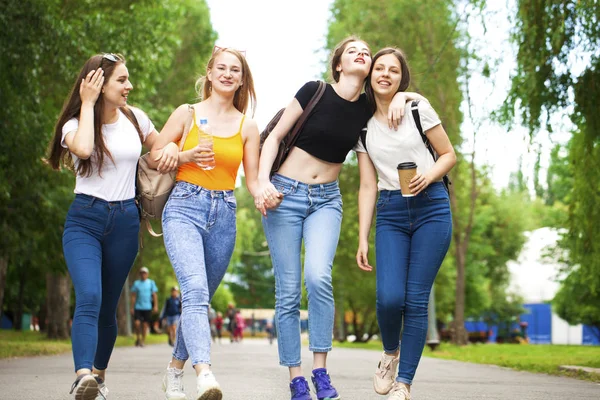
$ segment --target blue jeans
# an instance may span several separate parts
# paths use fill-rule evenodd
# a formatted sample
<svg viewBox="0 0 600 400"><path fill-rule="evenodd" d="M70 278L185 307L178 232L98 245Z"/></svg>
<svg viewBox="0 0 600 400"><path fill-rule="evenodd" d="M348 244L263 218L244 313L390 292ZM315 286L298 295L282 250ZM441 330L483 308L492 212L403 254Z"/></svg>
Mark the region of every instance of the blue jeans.
<svg viewBox="0 0 600 400"><path fill-rule="evenodd" d="M442 183L437 181L415 197L402 197L400 191L381 190L377 206L376 237L376 256L377 314L384 350L389 353L395 352L400 344L400 360L397 381L411 385L425 344L428 324L428 304L430 292L439 269L449 247L452 231L452 219L448 195ZM402 339L399 345L400 330L402 329Z"/></svg>
<svg viewBox="0 0 600 400"><path fill-rule="evenodd" d="M75 370L94 367L100 370L106 369L113 349L117 334L116 311L121 291L138 252L139 213L133 199L123 201L109 202L92 196L77 194L67 214L63 235L63 248L65 260L73 283L76 299L76 303L72 326L72 345Z"/></svg>
<svg viewBox="0 0 600 400"><path fill-rule="evenodd" d="M284 195L284 199L278 208L268 211L263 223L271 255L274 270L276 290L275 318L277 331L279 356L281 365L290 367L301 366L300 316L301 286L301 249L303 239L305 248L304 278L308 296L309 332L309 350L315 352L326 352L331 351L334 316L334 302L332 282L332 266L339 238L342 216L342 198L337 182L309 185L275 174L272 179L273 185Z"/></svg>
<svg viewBox="0 0 600 400"><path fill-rule="evenodd" d="M210 363L211 336L208 317L209 304L227 269L234 249L236 234L236 200L232 191L212 191L184 181L179 181L174 188L164 209L162 219L165 247L179 283L182 299L182 315L177 330L177 338L173 353L175 359L184 361L191 357L192 365Z"/></svg>

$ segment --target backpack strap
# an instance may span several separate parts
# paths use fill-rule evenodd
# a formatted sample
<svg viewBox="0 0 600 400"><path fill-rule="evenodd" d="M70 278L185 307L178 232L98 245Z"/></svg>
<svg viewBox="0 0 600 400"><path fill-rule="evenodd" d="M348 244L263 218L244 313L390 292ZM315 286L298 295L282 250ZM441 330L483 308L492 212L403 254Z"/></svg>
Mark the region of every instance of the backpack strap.
<svg viewBox="0 0 600 400"><path fill-rule="evenodd" d="M411 104L411 109L414 121L421 137L423 142L433 158L435 163L437 161L438 157L426 135L425 135L421 124L419 110L418 112L418 107L419 101L414 99ZM442 177L446 190L449 192L449 185L452 184L447 174Z"/></svg>
<svg viewBox="0 0 600 400"><path fill-rule="evenodd" d="M179 152L183 151L183 148L189 132L191 129L192 124L194 123L196 119L195 114L195 109L192 105L188 104L188 118L186 122L182 136L179 143Z"/></svg>
<svg viewBox="0 0 600 400"><path fill-rule="evenodd" d="M365 150L368 153L366 141L367 129L367 127L363 127L360 133L360 139L363 146Z"/></svg>
<svg viewBox="0 0 600 400"><path fill-rule="evenodd" d="M296 122L292 131L286 144L286 153L294 146L303 127L313 110L325 92L326 86L325 82L318 80L319 85L315 93L303 111L297 122Z"/></svg>

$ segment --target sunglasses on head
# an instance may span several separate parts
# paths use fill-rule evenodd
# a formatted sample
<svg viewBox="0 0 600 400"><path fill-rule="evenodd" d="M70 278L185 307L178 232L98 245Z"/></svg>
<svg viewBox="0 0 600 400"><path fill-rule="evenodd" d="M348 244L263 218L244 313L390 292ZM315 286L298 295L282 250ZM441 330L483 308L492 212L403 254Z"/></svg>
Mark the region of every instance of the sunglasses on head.
<svg viewBox="0 0 600 400"><path fill-rule="evenodd" d="M117 55L113 53L103 53L102 56L103 59L106 59L112 62L117 62L122 61L122 58Z"/></svg>
<svg viewBox="0 0 600 400"><path fill-rule="evenodd" d="M246 57L246 50L240 50L232 48L216 46L216 44L213 48L212 54L214 55L216 53L220 51L224 51L228 49L233 50L234 50L240 53L245 57Z"/></svg>

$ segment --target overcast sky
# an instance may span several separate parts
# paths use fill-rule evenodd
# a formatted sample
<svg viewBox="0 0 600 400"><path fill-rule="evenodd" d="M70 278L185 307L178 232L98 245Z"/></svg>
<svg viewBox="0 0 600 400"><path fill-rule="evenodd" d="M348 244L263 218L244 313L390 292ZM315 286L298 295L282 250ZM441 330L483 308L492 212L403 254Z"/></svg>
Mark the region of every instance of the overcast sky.
<svg viewBox="0 0 600 400"><path fill-rule="evenodd" d="M246 51L247 59L254 77L258 105L254 116L261 130L279 109L286 106L305 81L318 79L326 67L323 63L329 56L324 50L331 0L306 0L302 1L258 0L253 1L241 0L207 0L210 9L213 28L220 35L216 44L222 47L232 47ZM510 72L516 67L514 50L508 42L509 24L506 8L515 0L492 2L497 14L487 24L487 33L483 33L481 21L470 21L469 30L474 37L481 37L478 50L483 55L490 55L501 61L494 78L495 86L475 72L470 85L472 98L474 121L469 121L466 101L463 107L465 121L462 127L462 136L466 140L462 150L466 153L472 149L473 132L477 132L477 163L491 166L492 180L497 188L506 187L510 173L518 169L519 160L522 156L526 176L530 176L535 160L535 150L540 145L544 153L542 165L547 165L548 154L553 141L563 142L569 137L568 133L557 132L551 137L545 132L541 132L532 143L526 130L518 125L509 132L503 127L487 122L490 112L500 105L510 85ZM566 123L563 132L571 127Z"/></svg>

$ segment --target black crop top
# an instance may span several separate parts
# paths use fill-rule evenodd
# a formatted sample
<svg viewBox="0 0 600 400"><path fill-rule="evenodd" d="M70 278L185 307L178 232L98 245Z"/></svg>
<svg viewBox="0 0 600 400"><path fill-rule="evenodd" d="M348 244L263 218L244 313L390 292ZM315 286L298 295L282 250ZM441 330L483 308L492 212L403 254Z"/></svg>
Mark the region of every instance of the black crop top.
<svg viewBox="0 0 600 400"><path fill-rule="evenodd" d="M334 163L343 163L349 151L355 146L359 139L360 132L372 115L365 94L361 94L358 100L353 102L346 100L338 95L331 85L327 84L324 94L314 109L310 117L306 122L296 141L295 146L324 161ZM303 109L307 106L318 87L318 82L312 81L307 83L296 93L295 97Z"/></svg>

